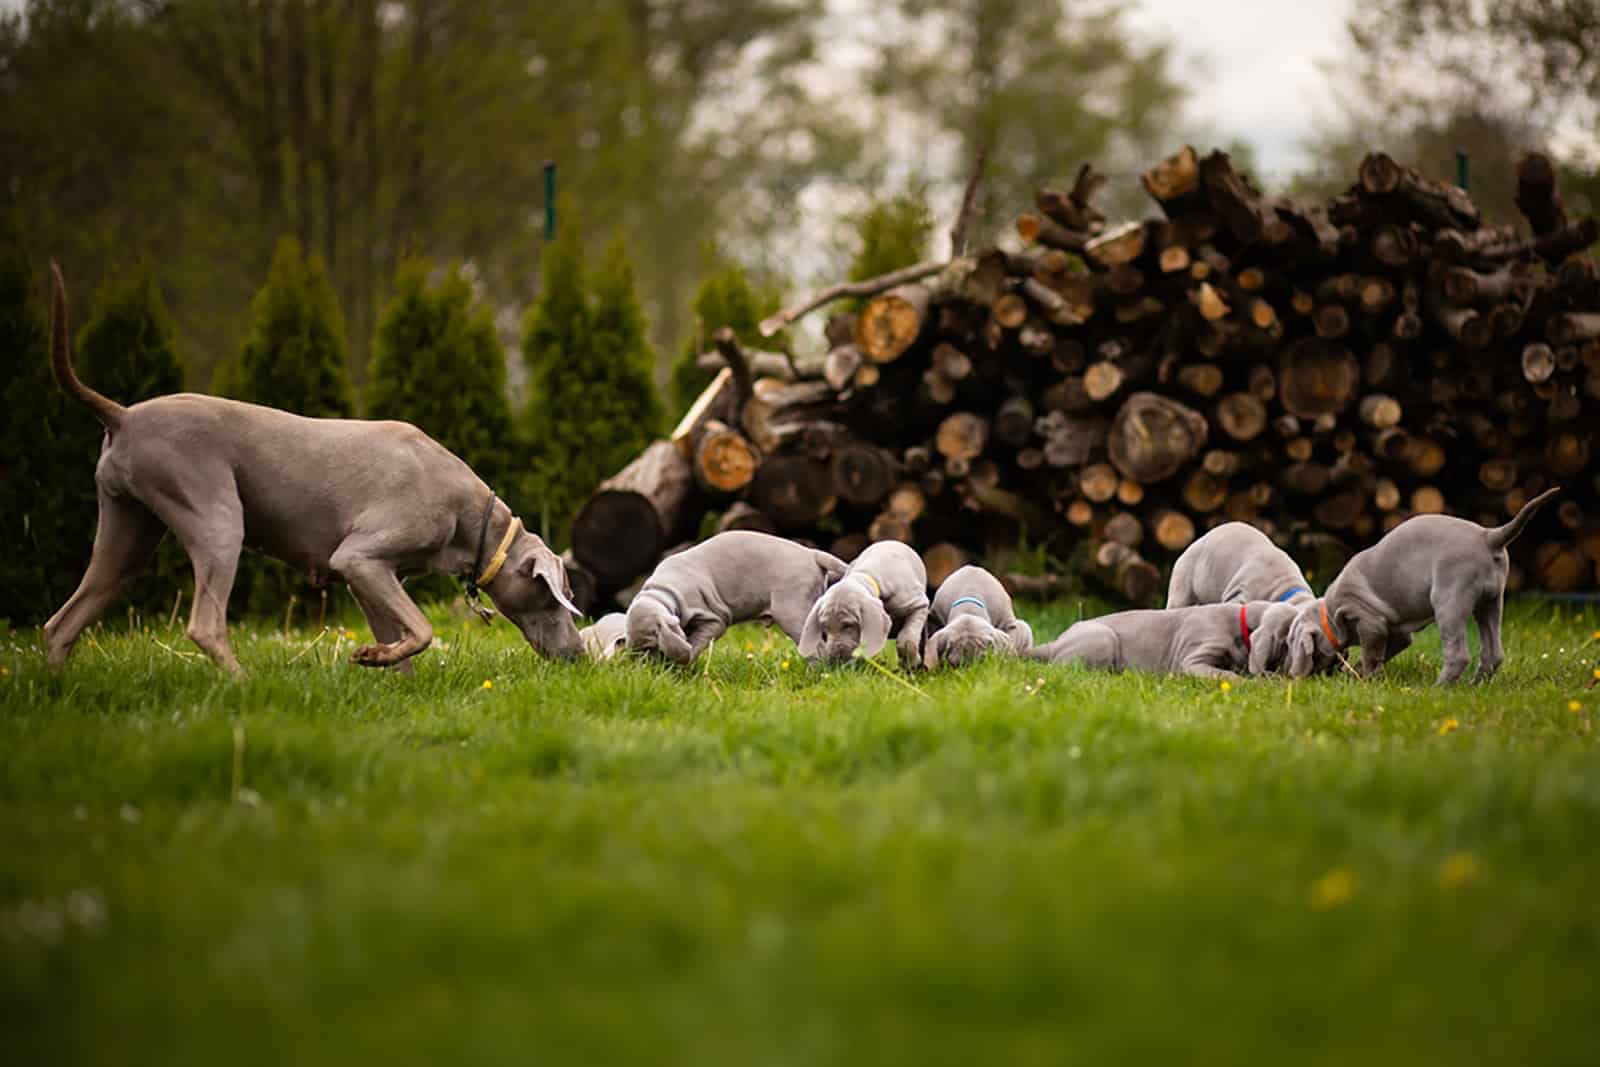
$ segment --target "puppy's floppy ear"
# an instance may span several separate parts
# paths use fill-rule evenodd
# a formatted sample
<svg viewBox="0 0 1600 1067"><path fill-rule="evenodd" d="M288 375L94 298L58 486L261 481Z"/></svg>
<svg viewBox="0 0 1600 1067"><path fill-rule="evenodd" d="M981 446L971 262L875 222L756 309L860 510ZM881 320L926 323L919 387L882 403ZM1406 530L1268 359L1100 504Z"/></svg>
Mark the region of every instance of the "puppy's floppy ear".
<svg viewBox="0 0 1600 1067"><path fill-rule="evenodd" d="M887 641L892 623L889 614L880 601L873 599L865 604L860 613L860 647L864 656L875 657L881 650Z"/></svg>
<svg viewBox="0 0 1600 1067"><path fill-rule="evenodd" d="M693 650L678 620L664 614L658 622L657 637L658 647L663 654L674 661L683 664L688 664L693 658Z"/></svg>
<svg viewBox="0 0 1600 1067"><path fill-rule="evenodd" d="M798 650L801 656L808 660L816 657L822 639L820 617L823 602L820 598L812 607L803 623L802 633L798 645Z"/></svg>
<svg viewBox="0 0 1600 1067"><path fill-rule="evenodd" d="M1001 629L1008 639L1012 650L1018 654L1026 654L1033 646L1033 636L1030 625L1023 620L1014 618L1012 622Z"/></svg>
<svg viewBox="0 0 1600 1067"><path fill-rule="evenodd" d="M947 641L947 636L945 630L939 630L927 638L924 645L923 658L923 664L925 668L931 670L936 669L940 666L942 653Z"/></svg>
<svg viewBox="0 0 1600 1067"><path fill-rule="evenodd" d="M848 565L841 560L829 553L816 549L815 556L818 564L824 575L824 589L830 588L844 577L848 569Z"/></svg>
<svg viewBox="0 0 1600 1067"><path fill-rule="evenodd" d="M535 578L543 578L556 601L577 617L583 613L573 604L567 593L568 586L563 562L537 535L527 534L532 542L532 549L519 567L522 574L531 581Z"/></svg>
<svg viewBox="0 0 1600 1067"><path fill-rule="evenodd" d="M1315 665L1316 637L1307 627L1298 626L1290 633L1288 655L1288 672L1291 677L1298 679L1308 677L1313 673Z"/></svg>

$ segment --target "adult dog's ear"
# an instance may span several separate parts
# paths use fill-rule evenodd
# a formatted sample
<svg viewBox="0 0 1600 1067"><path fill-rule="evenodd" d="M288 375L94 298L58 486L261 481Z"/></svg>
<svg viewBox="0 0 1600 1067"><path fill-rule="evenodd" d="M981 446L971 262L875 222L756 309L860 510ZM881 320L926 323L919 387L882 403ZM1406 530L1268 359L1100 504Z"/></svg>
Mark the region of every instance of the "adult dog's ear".
<svg viewBox="0 0 1600 1067"><path fill-rule="evenodd" d="M803 658L812 659L816 657L822 639L820 620L822 602L820 598L812 607L803 623L802 633L798 645L798 651Z"/></svg>
<svg viewBox="0 0 1600 1067"><path fill-rule="evenodd" d="M1030 625L1023 620L1014 618L1012 622L1001 629L1008 639L1012 649L1017 655L1025 655L1033 646L1033 636Z"/></svg>
<svg viewBox="0 0 1600 1067"><path fill-rule="evenodd" d="M880 601L875 599L868 602L860 613L860 647L864 655L870 658L876 656L887 642L892 622L888 613Z"/></svg>
<svg viewBox="0 0 1600 1067"><path fill-rule="evenodd" d="M582 612L571 601L568 592L569 588L563 562L537 535L529 534L533 547L520 565L519 570L528 579L543 578L555 600L575 616L581 616Z"/></svg>

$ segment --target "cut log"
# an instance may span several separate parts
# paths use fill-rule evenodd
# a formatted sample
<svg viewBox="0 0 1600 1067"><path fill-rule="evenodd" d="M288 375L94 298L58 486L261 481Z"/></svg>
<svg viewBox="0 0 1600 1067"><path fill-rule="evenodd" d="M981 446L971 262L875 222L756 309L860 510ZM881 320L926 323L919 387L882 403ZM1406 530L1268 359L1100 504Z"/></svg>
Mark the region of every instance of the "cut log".
<svg viewBox="0 0 1600 1067"><path fill-rule="evenodd" d="M1189 511L1202 514L1213 512L1222 507L1228 495L1227 481L1198 468L1191 473L1185 481L1181 493L1183 503Z"/></svg>
<svg viewBox="0 0 1600 1067"><path fill-rule="evenodd" d="M864 357L860 350L853 342L837 345L828 352L824 360L823 378L834 391L842 391L852 384L855 373L861 367Z"/></svg>
<svg viewBox="0 0 1600 1067"><path fill-rule="evenodd" d="M1312 462L1300 462L1287 465L1279 474L1279 484L1284 490L1304 496L1320 496L1328 487L1331 480L1331 472L1327 466Z"/></svg>
<svg viewBox="0 0 1600 1067"><path fill-rule="evenodd" d="M1405 442L1403 457L1408 470L1417 478L1426 479L1436 476L1443 468L1447 460L1447 453L1444 447L1432 438L1421 436L1408 436Z"/></svg>
<svg viewBox="0 0 1600 1067"><path fill-rule="evenodd" d="M1180 367L1175 374L1177 383L1187 391L1199 396L1208 398L1216 395L1222 387L1224 378L1221 368L1211 363L1197 363Z"/></svg>
<svg viewBox="0 0 1600 1067"><path fill-rule="evenodd" d="M1412 217L1432 228L1477 229L1480 220L1478 210L1464 189L1426 179L1410 168L1402 167L1386 154L1381 152L1369 154L1361 163L1358 170L1359 184L1366 193L1377 196L1390 195L1403 203Z"/></svg>
<svg viewBox="0 0 1600 1067"><path fill-rule="evenodd" d="M935 440L935 447L939 454L947 458L973 459L982 454L987 444L989 425L987 420L978 415L966 412L957 412L948 416L940 423Z"/></svg>
<svg viewBox="0 0 1600 1067"><path fill-rule="evenodd" d="M1381 267L1391 269L1403 269L1411 266L1418 257L1420 246L1415 234L1405 227L1385 224L1374 228L1367 239L1367 247L1373 261Z"/></svg>
<svg viewBox="0 0 1600 1067"><path fill-rule="evenodd" d="M719 422L712 422L707 424L696 446L693 467L694 479L701 489L714 496L729 496L739 493L751 482L760 463L760 453L742 434Z"/></svg>
<svg viewBox="0 0 1600 1067"><path fill-rule="evenodd" d="M871 297L898 286L914 282L939 272L949 265L944 261L926 261L870 279L833 285L809 295L797 303L763 319L758 328L763 337L770 337L806 313L833 301L847 297Z"/></svg>
<svg viewBox="0 0 1600 1067"><path fill-rule="evenodd" d="M1552 436L1545 445L1545 459L1549 473L1558 478L1569 478L1577 475L1587 469L1590 459L1590 447L1587 435L1566 431Z"/></svg>
<svg viewBox="0 0 1600 1067"><path fill-rule="evenodd" d="M1018 215L1015 221L1015 229L1019 237L1026 243L1037 243L1046 247L1081 254L1090 238L1088 234L1068 228L1057 221L1041 213L1027 212Z"/></svg>
<svg viewBox="0 0 1600 1067"><path fill-rule="evenodd" d="M1131 262L1142 254L1146 239L1146 230L1144 224L1139 222L1129 222L1111 229L1089 241L1084 247L1085 254L1091 261L1103 267L1108 268Z"/></svg>
<svg viewBox="0 0 1600 1067"><path fill-rule="evenodd" d="M833 512L836 502L832 474L828 464L807 456L791 455L769 456L759 469L748 490L747 498L752 505L771 518L781 532L796 532L809 528L825 515Z"/></svg>
<svg viewBox="0 0 1600 1067"><path fill-rule="evenodd" d="M1149 604L1160 590L1161 572L1141 556L1136 550L1114 541L1106 541L1095 550L1094 559L1097 578L1133 605Z"/></svg>
<svg viewBox="0 0 1600 1067"><path fill-rule="evenodd" d="M1410 497L1410 509L1417 514L1442 514L1445 510L1445 501L1444 494L1436 486L1424 485L1414 489Z"/></svg>
<svg viewBox="0 0 1600 1067"><path fill-rule="evenodd" d="M1086 280L1064 279L1059 286L1050 287L1036 278L1029 278L1023 282L1022 292L1054 325L1066 327L1082 325L1094 312L1093 288ZM1026 305L1022 310L1026 315Z"/></svg>
<svg viewBox="0 0 1600 1067"><path fill-rule="evenodd" d="M907 544L914 544L911 523L903 517L890 512L883 512L876 516L869 525L867 533L872 542L889 541L897 541Z"/></svg>
<svg viewBox="0 0 1600 1067"><path fill-rule="evenodd" d="M1359 417L1367 425L1375 429L1385 429L1399 424L1403 411L1399 402L1391 396L1375 393L1362 397L1358 406Z"/></svg>
<svg viewBox="0 0 1600 1067"><path fill-rule="evenodd" d="M1594 577L1594 567L1583 554L1565 543L1557 542L1546 542L1535 547L1533 564L1535 579L1542 589L1557 593L1569 593L1590 584Z"/></svg>
<svg viewBox="0 0 1600 1067"><path fill-rule="evenodd" d="M1519 160L1516 171L1517 184L1515 203L1537 237L1565 229L1568 221L1564 205L1557 186L1555 168L1548 156L1533 151Z"/></svg>
<svg viewBox="0 0 1600 1067"><path fill-rule="evenodd" d="M1185 145L1177 153L1143 173L1141 182L1146 192L1158 203L1168 218L1179 218L1185 215L1204 210L1206 206L1200 178L1199 160L1193 148Z"/></svg>
<svg viewBox="0 0 1600 1067"><path fill-rule="evenodd" d="M1354 526L1365 510L1366 501L1365 494L1358 489L1350 488L1324 497L1313 506L1312 516L1321 528L1335 530L1346 530Z"/></svg>
<svg viewBox="0 0 1600 1067"><path fill-rule="evenodd" d="M932 545L921 553L929 588L936 590L956 571L971 562L971 556L965 549L951 542L945 541Z"/></svg>
<svg viewBox="0 0 1600 1067"><path fill-rule="evenodd" d="M1168 479L1197 456L1206 443L1207 423L1201 414L1168 398L1149 392L1131 394L1113 420L1107 439L1108 459L1123 475L1147 485Z"/></svg>
<svg viewBox="0 0 1600 1067"><path fill-rule="evenodd" d="M902 482L891 491L885 503L885 510L901 516L912 523L924 514L927 506L927 496L922 485L915 482Z"/></svg>
<svg viewBox="0 0 1600 1067"><path fill-rule="evenodd" d="M724 512L717 523L717 531L744 530L774 534L778 534L778 529L771 519L745 501L735 501Z"/></svg>
<svg viewBox="0 0 1600 1067"><path fill-rule="evenodd" d="M1278 371L1279 397L1286 411L1303 419L1342 412L1355 400L1360 383L1360 368L1354 356L1344 347L1318 340L1302 339L1286 347L1280 359Z"/></svg>
<svg viewBox="0 0 1600 1067"><path fill-rule="evenodd" d="M1103 536L1112 541L1134 548L1138 547L1144 539L1144 532L1142 524L1136 516L1127 511L1118 511L1109 517L1102 528Z"/></svg>
<svg viewBox="0 0 1600 1067"><path fill-rule="evenodd" d="M1523 347L1520 363L1524 379L1531 384L1539 384L1549 380L1555 372L1556 367L1554 351L1547 344L1534 342Z"/></svg>
<svg viewBox="0 0 1600 1067"><path fill-rule="evenodd" d="M1124 478L1119 481L1116 493L1116 499L1122 504L1129 507L1134 507L1141 503L1145 494L1145 489L1141 484L1131 479Z"/></svg>
<svg viewBox="0 0 1600 1067"><path fill-rule="evenodd" d="M1010 449L1020 449L1032 436L1035 419L1033 404L1026 396L1019 393L1007 397L1000 405L995 414L992 431L996 441Z"/></svg>
<svg viewBox="0 0 1600 1067"><path fill-rule="evenodd" d="M575 558L593 574L602 590L618 590L649 570L686 525L693 486L691 463L670 440L657 440L614 476L601 483L577 514L572 526L572 546Z"/></svg>
<svg viewBox="0 0 1600 1067"><path fill-rule="evenodd" d="M835 449L832 456L831 467L834 493L841 499L859 507L872 507L878 505L895 486L897 479L896 465L888 453L877 446L861 442L851 442Z"/></svg>
<svg viewBox="0 0 1600 1067"><path fill-rule="evenodd" d="M1276 221L1276 212L1265 203L1248 181L1234 170L1228 153L1213 150L1200 164L1200 176L1209 204L1226 229L1240 245L1249 246L1261 241L1270 222Z"/></svg>
<svg viewBox="0 0 1600 1067"><path fill-rule="evenodd" d="M1588 312L1552 315L1546 324L1546 335L1551 344L1559 346L1592 341L1600 338L1600 312Z"/></svg>
<svg viewBox="0 0 1600 1067"><path fill-rule="evenodd" d="M872 298L858 314L855 344L870 361L880 364L890 363L897 359L918 340L927 324L931 296L928 286L914 283L900 286Z"/></svg>
<svg viewBox="0 0 1600 1067"><path fill-rule="evenodd" d="M570 548L562 553L561 558L570 589L570 599L583 615L590 616L596 614L595 607L600 603L601 597L597 579L589 569L578 561Z"/></svg>
<svg viewBox="0 0 1600 1067"><path fill-rule="evenodd" d="M1103 402L1113 396L1122 388L1126 377L1122 368L1114 362L1103 360L1089 365L1083 376L1083 385L1088 398L1095 403Z"/></svg>
<svg viewBox="0 0 1600 1067"><path fill-rule="evenodd" d="M1195 540L1196 532L1194 521L1186 514L1175 509L1160 509L1151 516L1150 527L1154 538L1159 545L1168 552L1179 553Z"/></svg>
<svg viewBox="0 0 1600 1067"><path fill-rule="evenodd" d="M1216 419L1218 426L1234 441L1250 441L1259 436L1266 428L1268 416L1266 407L1261 400L1249 393L1239 392L1225 395L1217 404Z"/></svg>
<svg viewBox="0 0 1600 1067"><path fill-rule="evenodd" d="M1350 330L1350 317L1345 307L1336 304L1318 306L1313 316L1313 324L1318 337L1328 340L1333 340L1344 337Z"/></svg>
<svg viewBox="0 0 1600 1067"><path fill-rule="evenodd" d="M1116 492L1120 480L1115 468L1106 463L1096 463L1083 468L1079 476L1079 489L1083 496L1092 503L1104 503L1112 499Z"/></svg>
<svg viewBox="0 0 1600 1067"><path fill-rule="evenodd" d="M991 319L1004 330L1013 331L1018 329L1026 322L1028 314L1028 306L1022 295L1015 292L1007 292L998 297L991 306Z"/></svg>
<svg viewBox="0 0 1600 1067"><path fill-rule="evenodd" d="M1400 490L1393 480L1386 478L1379 478L1375 484L1373 492L1373 502L1380 511L1389 512L1399 507L1401 500Z"/></svg>

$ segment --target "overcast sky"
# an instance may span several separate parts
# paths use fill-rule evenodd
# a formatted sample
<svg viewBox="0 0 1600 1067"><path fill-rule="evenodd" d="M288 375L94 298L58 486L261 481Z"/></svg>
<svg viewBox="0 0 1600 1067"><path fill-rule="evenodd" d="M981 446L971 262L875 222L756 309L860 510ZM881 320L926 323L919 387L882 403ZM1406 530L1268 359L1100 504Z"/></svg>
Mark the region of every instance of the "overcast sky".
<svg viewBox="0 0 1600 1067"><path fill-rule="evenodd" d="M1262 173L1278 178L1308 165L1301 143L1314 132L1317 118L1325 116L1328 78L1321 64L1350 56L1346 26L1353 0L1222 0L1204 5L1193 0L1139 0L1126 14L1129 24L1170 39L1178 48L1184 84L1190 91L1185 130L1214 131L1221 143L1237 138L1253 143Z"/></svg>

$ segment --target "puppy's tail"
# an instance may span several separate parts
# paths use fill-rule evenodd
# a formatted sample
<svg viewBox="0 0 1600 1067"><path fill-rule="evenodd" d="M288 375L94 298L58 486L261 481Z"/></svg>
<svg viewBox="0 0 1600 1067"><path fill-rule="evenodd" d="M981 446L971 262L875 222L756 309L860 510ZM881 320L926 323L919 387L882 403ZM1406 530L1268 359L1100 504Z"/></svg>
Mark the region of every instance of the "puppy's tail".
<svg viewBox="0 0 1600 1067"><path fill-rule="evenodd" d="M126 408L85 385L76 375L72 362L65 288L62 273L56 262L51 260L52 283L50 353L52 370L58 385L63 391L88 407L108 431L114 431L120 427L127 412Z"/></svg>
<svg viewBox="0 0 1600 1067"><path fill-rule="evenodd" d="M1507 546L1520 534L1527 523L1541 505L1560 491L1560 487L1554 487L1527 502L1509 522L1499 527L1486 530L1486 538L1491 551L1497 551Z"/></svg>

